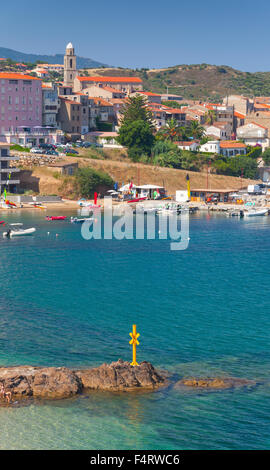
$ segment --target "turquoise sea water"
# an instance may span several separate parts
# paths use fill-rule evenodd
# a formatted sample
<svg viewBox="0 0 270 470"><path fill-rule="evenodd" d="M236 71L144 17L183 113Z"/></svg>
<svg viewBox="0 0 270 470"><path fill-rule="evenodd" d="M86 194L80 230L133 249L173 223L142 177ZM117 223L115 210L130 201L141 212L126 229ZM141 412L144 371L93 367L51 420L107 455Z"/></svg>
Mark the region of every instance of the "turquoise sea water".
<svg viewBox="0 0 270 470"><path fill-rule="evenodd" d="M186 251L171 252L167 241L117 240L82 240L79 226L63 222L46 222L43 212L34 211L26 214L10 213L0 217L13 222L24 222L25 227L35 226L38 230L34 237L8 240L0 239L0 362L2 366L20 364L67 366L74 367L92 366L122 358L131 360L131 348L128 342L132 324L136 323L141 336L137 359L151 361L155 366L167 369L180 377L193 375L200 376L226 375L254 379L258 382L257 387L222 391L177 390L171 387L151 393L94 393L74 399L0 408L0 449L270 449L270 341L269 275L270 249L270 217L242 220L216 215L195 215L190 218L190 245Z"/></svg>

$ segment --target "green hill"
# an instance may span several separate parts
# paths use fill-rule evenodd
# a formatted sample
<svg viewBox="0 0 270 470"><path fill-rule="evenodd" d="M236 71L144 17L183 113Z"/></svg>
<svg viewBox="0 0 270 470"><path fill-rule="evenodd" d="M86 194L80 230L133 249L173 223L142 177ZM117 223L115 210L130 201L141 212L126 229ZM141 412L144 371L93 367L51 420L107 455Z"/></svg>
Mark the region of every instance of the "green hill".
<svg viewBox="0 0 270 470"><path fill-rule="evenodd" d="M258 72L252 73L239 71L228 66L218 66L206 64L200 64L196 65L182 65L161 69L154 69L150 70L146 69L128 69L120 68L99 70L99 75L132 75L139 76L143 81L145 90L159 93L166 92L168 87L169 93L178 94L187 99L199 99L215 101L219 100L228 94L243 94L249 96L270 96L270 72Z"/></svg>
<svg viewBox="0 0 270 470"><path fill-rule="evenodd" d="M64 59L63 60L64 55L62 54L49 55L45 55L26 53L21 52L6 48L0 47L0 58L8 58L12 60L17 62L34 63L37 61L42 61L43 63L56 64L62 64ZM77 56L77 65L79 68L92 67L101 67L105 65L99 62L89 58L85 58Z"/></svg>

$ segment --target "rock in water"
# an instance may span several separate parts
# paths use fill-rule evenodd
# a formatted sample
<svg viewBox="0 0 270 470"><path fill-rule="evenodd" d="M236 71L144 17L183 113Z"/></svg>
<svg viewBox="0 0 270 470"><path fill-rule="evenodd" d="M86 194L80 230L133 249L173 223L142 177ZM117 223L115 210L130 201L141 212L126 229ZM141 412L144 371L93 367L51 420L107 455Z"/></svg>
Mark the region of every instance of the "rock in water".
<svg viewBox="0 0 270 470"><path fill-rule="evenodd" d="M80 378L85 389L95 389L117 391L123 390L146 389L153 389L165 384L165 378L161 376L149 362L143 362L135 367L131 366L129 362L125 362L120 359L118 361L110 364L104 364L99 367L87 370L77 370L76 375Z"/></svg>
<svg viewBox="0 0 270 470"><path fill-rule="evenodd" d="M12 396L20 398L27 397L50 398L67 398L77 394L81 391L82 387L81 381L79 379L71 370L63 367L58 368L52 367L45 368L37 367L19 366L21 367L0 368L0 381L4 386L5 390L12 393Z"/></svg>
<svg viewBox="0 0 270 470"><path fill-rule="evenodd" d="M138 367L133 367L127 362L120 360L110 364L104 364L99 367L85 370L80 370L74 371L64 367L38 367L24 366L0 368L0 386L3 385L5 392L11 392L12 396L16 398L32 397L36 398L57 399L68 398L78 394L85 389L108 390L114 391L142 389L153 389L165 383L165 378L160 375L151 364L147 362L142 362ZM4 396L0 396L0 400L4 400Z"/></svg>
<svg viewBox="0 0 270 470"><path fill-rule="evenodd" d="M248 380L239 378L229 377L223 377L201 378L191 378L185 378L175 383L176 388L184 386L195 388L219 389L224 389L238 387L251 385L255 385L255 382Z"/></svg>

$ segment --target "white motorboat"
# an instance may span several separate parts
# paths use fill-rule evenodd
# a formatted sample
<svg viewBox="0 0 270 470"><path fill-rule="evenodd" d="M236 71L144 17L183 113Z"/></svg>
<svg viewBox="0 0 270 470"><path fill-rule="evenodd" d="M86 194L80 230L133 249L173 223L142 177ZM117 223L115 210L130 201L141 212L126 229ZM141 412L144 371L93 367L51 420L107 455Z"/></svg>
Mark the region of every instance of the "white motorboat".
<svg viewBox="0 0 270 470"><path fill-rule="evenodd" d="M89 221L88 222L95 219L91 218L83 218L71 217L70 221L72 222L70 223L77 223L81 224L85 222L85 221Z"/></svg>
<svg viewBox="0 0 270 470"><path fill-rule="evenodd" d="M261 209L255 210L257 209L251 209L253 210L248 210L250 211L244 213L244 217L250 217L259 216L263 216L267 214L268 214L268 209Z"/></svg>
<svg viewBox="0 0 270 470"><path fill-rule="evenodd" d="M182 209L180 205L178 204L170 203L172 204L166 204L166 205L161 207L157 210L157 214L166 215L179 215L183 209Z"/></svg>
<svg viewBox="0 0 270 470"><path fill-rule="evenodd" d="M36 232L36 229L34 228L30 228L28 229L24 229L12 230L14 229L8 230L9 231L3 233L3 237L8 238L20 236L27 236L31 235Z"/></svg>

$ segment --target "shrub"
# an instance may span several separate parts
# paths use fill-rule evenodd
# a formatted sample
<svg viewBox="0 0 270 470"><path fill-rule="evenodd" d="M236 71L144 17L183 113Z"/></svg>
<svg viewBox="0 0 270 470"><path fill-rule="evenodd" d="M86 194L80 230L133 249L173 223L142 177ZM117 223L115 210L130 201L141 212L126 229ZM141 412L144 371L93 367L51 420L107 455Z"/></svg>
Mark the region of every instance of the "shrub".
<svg viewBox="0 0 270 470"><path fill-rule="evenodd" d="M270 148L267 148L264 152L262 156L263 160L265 164L266 165L270 165Z"/></svg>
<svg viewBox="0 0 270 470"><path fill-rule="evenodd" d="M114 183L111 177L107 173L100 171L95 170L91 168L87 167L88 168L79 168L75 174L75 178L76 188L80 196L85 197L93 197L95 191L100 192L104 192L108 189L112 188Z"/></svg>
<svg viewBox="0 0 270 470"><path fill-rule="evenodd" d="M11 146L10 149L11 150L22 152L30 152L30 148L21 146L22 145L15 144Z"/></svg>
<svg viewBox="0 0 270 470"><path fill-rule="evenodd" d="M248 157L256 159L261 156L262 152L262 148L259 146L255 147L249 147L248 150L249 150L247 154L245 155Z"/></svg>

